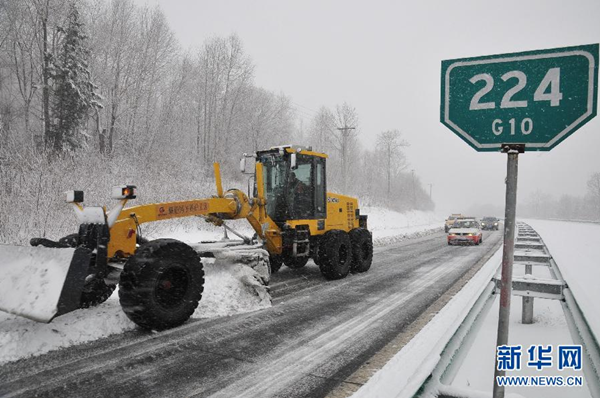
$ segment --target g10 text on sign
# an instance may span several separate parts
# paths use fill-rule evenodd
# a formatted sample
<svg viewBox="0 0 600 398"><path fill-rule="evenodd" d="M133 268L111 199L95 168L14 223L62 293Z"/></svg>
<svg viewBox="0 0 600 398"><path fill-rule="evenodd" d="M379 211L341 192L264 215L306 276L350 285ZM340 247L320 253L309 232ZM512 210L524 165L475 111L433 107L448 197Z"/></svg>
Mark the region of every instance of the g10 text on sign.
<svg viewBox="0 0 600 398"><path fill-rule="evenodd" d="M442 61L441 86L441 122L478 151L499 151L505 143L524 145L524 151L547 151L551 149L596 115L597 106L598 44Z"/></svg>

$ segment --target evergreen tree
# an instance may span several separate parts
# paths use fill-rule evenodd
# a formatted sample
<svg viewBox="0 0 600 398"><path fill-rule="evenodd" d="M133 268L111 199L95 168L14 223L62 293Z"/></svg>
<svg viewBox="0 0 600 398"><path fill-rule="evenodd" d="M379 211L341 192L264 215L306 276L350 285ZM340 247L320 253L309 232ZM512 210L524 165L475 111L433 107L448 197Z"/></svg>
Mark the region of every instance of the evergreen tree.
<svg viewBox="0 0 600 398"><path fill-rule="evenodd" d="M82 147L84 135L79 132L82 123L86 120L89 113L95 108L101 108L100 97L95 91L97 87L92 81L88 65L88 60L90 52L85 43L87 37L84 32L84 25L81 21L76 2L72 1L69 6L69 11L66 21L66 27L59 27L58 30L63 36L59 54L55 58L51 70L51 75L54 85L52 109L53 150L57 152Z"/></svg>

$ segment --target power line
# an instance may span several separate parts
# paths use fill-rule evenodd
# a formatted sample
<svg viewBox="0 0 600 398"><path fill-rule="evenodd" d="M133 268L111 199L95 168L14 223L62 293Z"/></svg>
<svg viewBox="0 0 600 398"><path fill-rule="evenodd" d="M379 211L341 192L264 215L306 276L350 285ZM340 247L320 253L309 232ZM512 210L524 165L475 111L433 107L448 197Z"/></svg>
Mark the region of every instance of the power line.
<svg viewBox="0 0 600 398"><path fill-rule="evenodd" d="M315 114L318 114L318 111L315 111L315 110L298 103L294 101L290 101L296 105L301 107Z"/></svg>
<svg viewBox="0 0 600 398"><path fill-rule="evenodd" d="M311 114L301 109L297 108L293 106L291 106L292 109L297 112L304 116L310 118L312 118L316 115L312 114Z"/></svg>

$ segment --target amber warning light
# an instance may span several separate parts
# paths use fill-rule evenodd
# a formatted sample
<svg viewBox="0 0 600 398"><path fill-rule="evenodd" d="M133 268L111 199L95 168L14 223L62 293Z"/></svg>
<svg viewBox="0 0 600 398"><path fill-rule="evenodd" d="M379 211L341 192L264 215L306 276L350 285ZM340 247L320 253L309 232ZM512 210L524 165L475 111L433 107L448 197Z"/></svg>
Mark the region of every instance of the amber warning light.
<svg viewBox="0 0 600 398"><path fill-rule="evenodd" d="M135 199L136 197L136 186L130 185L126 185L124 186L119 186L113 187L112 196L113 199Z"/></svg>

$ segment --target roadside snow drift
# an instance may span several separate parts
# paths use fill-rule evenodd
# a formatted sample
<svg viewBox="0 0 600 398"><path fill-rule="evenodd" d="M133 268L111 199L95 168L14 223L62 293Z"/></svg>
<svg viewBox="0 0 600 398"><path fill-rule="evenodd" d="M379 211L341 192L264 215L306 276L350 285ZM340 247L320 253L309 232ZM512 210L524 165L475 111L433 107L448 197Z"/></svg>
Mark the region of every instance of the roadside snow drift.
<svg viewBox="0 0 600 398"><path fill-rule="evenodd" d="M93 308L77 310L57 318L48 324L40 323L20 317L0 312L0 364L31 356L38 355L60 348L91 341L136 328L135 324L126 317L120 307L117 290L105 303ZM205 274L205 286L202 299L192 318L206 318L229 315L261 309L271 306L270 297L260 296L248 281L256 278L256 272L246 265L238 263L220 263L211 259L203 259Z"/></svg>
<svg viewBox="0 0 600 398"><path fill-rule="evenodd" d="M388 209L377 207L365 206L361 208L361 214L368 214L368 228L373 233L374 246L382 246L401 241L405 239L422 236L441 230L444 225L444 218L432 212L416 211L410 211L405 213L401 213Z"/></svg>

